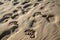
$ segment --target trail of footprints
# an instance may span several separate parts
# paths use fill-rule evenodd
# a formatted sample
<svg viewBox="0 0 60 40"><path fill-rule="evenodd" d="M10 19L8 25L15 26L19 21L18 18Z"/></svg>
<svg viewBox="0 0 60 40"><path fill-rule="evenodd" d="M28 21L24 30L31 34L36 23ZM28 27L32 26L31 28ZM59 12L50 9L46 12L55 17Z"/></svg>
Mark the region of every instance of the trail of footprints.
<svg viewBox="0 0 60 40"><path fill-rule="evenodd" d="M31 10L34 6L35 7L40 4L40 2L44 1L42 0L37 0L37 2L35 3L30 3L30 0L27 0L26 2L26 0L20 4L23 6L21 8L20 6L16 8L20 9L19 8L21 9L21 13L18 13L19 10L16 10L16 9L11 12L13 13L10 13L4 14L2 18L0 18L0 24L7 23L8 21L10 23L8 24L9 26L13 25L14 26L9 29L2 32L2 34L0 34L0 40L2 40L6 35L11 35L11 33L13 33L13 35L17 28L18 29L20 27L18 23L20 21L17 21L21 15L20 14L24 15L28 14L26 13L30 11L30 8ZM43 18L45 18L48 23L53 22L55 21L55 17L54 14L42 14L42 12L40 11L36 12L33 12L35 13L31 16L34 18L38 17L39 15ZM35 33L37 32L33 29L32 30L34 23L37 23L37 20L35 19L31 21L29 25L29 28L24 31L25 35L29 35L31 39L32 38L35 38L36 37ZM12 1L13 5L14 6L19 4L18 0L13 0L15 1ZM39 10L43 10L45 7L46 6L42 6L42 8L41 6ZM0 5L3 5L5 3L1 2L0 1ZM9 21L10 19L14 20L15 18L15 21L10 21L10 22ZM50 3L48 2L45 4L48 5ZM7 37L9 38L10 36ZM10 2L11 0L9 0ZM24 18L23 17L23 19L24 19ZM29 19L28 18L28 20L29 20ZM53 21L52 22L52 20L53 20ZM27 23L27 25L28 25L28 24ZM23 27L22 26L22 28L23 28ZM6 0L6 1L7 1L7 0Z"/></svg>
<svg viewBox="0 0 60 40"><path fill-rule="evenodd" d="M14 32L15 32L15 31L18 27L17 21L12 21L8 24L11 25L15 24L14 25L14 26L7 30L5 30L1 35L0 33L0 38L1 40L4 36L9 35Z"/></svg>

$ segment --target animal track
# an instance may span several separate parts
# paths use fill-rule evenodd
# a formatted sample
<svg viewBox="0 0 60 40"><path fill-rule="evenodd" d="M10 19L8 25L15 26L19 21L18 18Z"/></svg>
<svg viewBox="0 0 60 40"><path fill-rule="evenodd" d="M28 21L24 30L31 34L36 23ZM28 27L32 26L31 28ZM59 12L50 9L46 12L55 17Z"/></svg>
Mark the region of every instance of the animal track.
<svg viewBox="0 0 60 40"><path fill-rule="evenodd" d="M32 38L35 38L35 31L30 29L28 29L24 31L25 33L25 35L29 35L31 39Z"/></svg>
<svg viewBox="0 0 60 40"><path fill-rule="evenodd" d="M3 15L3 17L11 17L12 15L12 13L8 13L8 14Z"/></svg>
<svg viewBox="0 0 60 40"><path fill-rule="evenodd" d="M33 4L27 4L22 8L26 8L32 5Z"/></svg>
<svg viewBox="0 0 60 40"><path fill-rule="evenodd" d="M15 13L19 10L14 10L13 13Z"/></svg>
<svg viewBox="0 0 60 40"><path fill-rule="evenodd" d="M18 25L17 22L18 21L12 21L8 24L10 25L14 25L12 24L17 25Z"/></svg>
<svg viewBox="0 0 60 40"><path fill-rule="evenodd" d="M19 14L16 14L10 17L13 19L15 19L18 15Z"/></svg>
<svg viewBox="0 0 60 40"><path fill-rule="evenodd" d="M45 17L48 22L52 22L51 21L53 17L53 20L55 20L54 15L42 15L42 17Z"/></svg>
<svg viewBox="0 0 60 40"><path fill-rule="evenodd" d="M5 4L2 2L0 2L0 5Z"/></svg>
<svg viewBox="0 0 60 40"><path fill-rule="evenodd" d="M20 3L18 2L14 2L13 4L14 6Z"/></svg>
<svg viewBox="0 0 60 40"><path fill-rule="evenodd" d="M10 34L12 32L9 30L7 30L3 32L0 36L0 40L5 36Z"/></svg>
<svg viewBox="0 0 60 40"><path fill-rule="evenodd" d="M34 17L42 14L40 13L42 12L35 12L33 16Z"/></svg>
<svg viewBox="0 0 60 40"><path fill-rule="evenodd" d="M4 31L1 35L0 33L0 40L5 36L8 35L12 34L10 33L13 32L11 33L15 32L15 31L18 27L19 26L14 26L8 30Z"/></svg>
<svg viewBox="0 0 60 40"><path fill-rule="evenodd" d="M7 22L9 17L4 17L0 19L0 23L4 23Z"/></svg>
<svg viewBox="0 0 60 40"><path fill-rule="evenodd" d="M33 27L33 24L37 21L33 20L32 20L29 26L31 27L29 28Z"/></svg>
<svg viewBox="0 0 60 40"><path fill-rule="evenodd" d="M59 38L57 37L58 38L54 37L57 35L59 35L60 36L59 33L60 35L59 29L60 31L59 23L57 23L60 19L60 10L59 12L60 8L60 7L57 6L58 2L60 3L59 1L55 0L0 0L0 40L6 40L2 38L7 37L5 36L10 35L5 39L8 40L56 40L54 39L59 40L60 37ZM55 30L56 29L55 31L53 27L53 26L48 27L50 26L49 25L53 24L51 25L55 24L56 26ZM53 34L55 34L55 36L54 36Z"/></svg>

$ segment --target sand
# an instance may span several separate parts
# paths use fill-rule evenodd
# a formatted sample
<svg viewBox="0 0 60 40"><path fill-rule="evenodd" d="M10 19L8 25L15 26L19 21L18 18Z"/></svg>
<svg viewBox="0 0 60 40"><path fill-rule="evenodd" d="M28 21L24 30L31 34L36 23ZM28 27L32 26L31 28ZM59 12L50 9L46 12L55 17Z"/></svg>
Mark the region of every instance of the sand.
<svg viewBox="0 0 60 40"><path fill-rule="evenodd" d="M60 40L60 0L0 0L0 40Z"/></svg>

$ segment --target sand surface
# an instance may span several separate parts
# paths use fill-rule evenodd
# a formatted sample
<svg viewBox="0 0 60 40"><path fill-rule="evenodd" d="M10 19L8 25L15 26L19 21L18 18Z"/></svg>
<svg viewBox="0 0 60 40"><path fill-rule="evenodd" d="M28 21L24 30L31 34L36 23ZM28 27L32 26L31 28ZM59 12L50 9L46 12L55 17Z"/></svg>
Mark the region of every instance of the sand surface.
<svg viewBox="0 0 60 40"><path fill-rule="evenodd" d="M60 0L0 0L0 40L60 40Z"/></svg>

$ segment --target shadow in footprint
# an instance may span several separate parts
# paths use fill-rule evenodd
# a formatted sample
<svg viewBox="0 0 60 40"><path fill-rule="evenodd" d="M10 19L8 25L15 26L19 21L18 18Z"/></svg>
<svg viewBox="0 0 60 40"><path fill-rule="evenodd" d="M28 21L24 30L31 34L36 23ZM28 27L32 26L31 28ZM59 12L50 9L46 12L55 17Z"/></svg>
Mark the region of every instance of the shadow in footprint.
<svg viewBox="0 0 60 40"><path fill-rule="evenodd" d="M10 34L12 32L9 30L5 31L0 35L0 40L5 36Z"/></svg>

